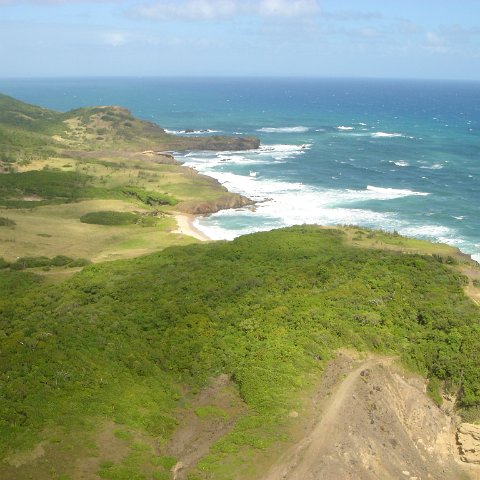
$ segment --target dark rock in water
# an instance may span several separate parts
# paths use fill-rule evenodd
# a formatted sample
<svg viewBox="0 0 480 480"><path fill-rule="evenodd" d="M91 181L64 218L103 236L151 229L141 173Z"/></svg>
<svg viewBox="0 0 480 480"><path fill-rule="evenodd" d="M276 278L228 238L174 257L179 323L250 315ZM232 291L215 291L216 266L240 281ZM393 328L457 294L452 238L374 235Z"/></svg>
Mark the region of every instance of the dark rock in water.
<svg viewBox="0 0 480 480"><path fill-rule="evenodd" d="M184 133L194 133L194 130L192 129L186 129L185 128Z"/></svg>
<svg viewBox="0 0 480 480"><path fill-rule="evenodd" d="M166 150L183 151L203 150L208 151L233 151L257 149L260 145L260 141L258 138L249 136L234 136L236 137L214 135L198 136L182 136L166 134L161 137L162 143L162 148ZM191 130L184 130L187 133Z"/></svg>
<svg viewBox="0 0 480 480"><path fill-rule="evenodd" d="M215 179L201 174L190 168L185 168L185 173L190 176L201 177L207 182L220 187L225 193L220 195L217 199L202 202L196 201L187 201L179 203L176 207L178 211L191 214L198 214L203 215L217 212L221 210L235 208L239 208L247 206L251 206L256 203L252 200L239 194L232 194Z"/></svg>
<svg viewBox="0 0 480 480"><path fill-rule="evenodd" d="M260 146L260 140L255 137L238 137L216 136L207 136L203 137L189 137L189 145L182 150L202 150L225 151L232 151L256 149Z"/></svg>

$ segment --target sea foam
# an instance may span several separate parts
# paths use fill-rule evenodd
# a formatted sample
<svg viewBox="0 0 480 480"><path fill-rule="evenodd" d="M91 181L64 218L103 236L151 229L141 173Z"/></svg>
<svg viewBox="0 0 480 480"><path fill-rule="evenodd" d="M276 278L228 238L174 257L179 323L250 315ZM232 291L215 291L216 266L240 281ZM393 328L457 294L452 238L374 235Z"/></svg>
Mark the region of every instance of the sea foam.
<svg viewBox="0 0 480 480"><path fill-rule="evenodd" d="M265 127L257 129L258 132L267 133L303 133L309 131L310 129L309 127L301 126L296 126L292 127Z"/></svg>
<svg viewBox="0 0 480 480"><path fill-rule="evenodd" d="M435 170L439 170L444 168L445 167L441 164L437 163L430 165L423 165L419 167L423 169Z"/></svg>
<svg viewBox="0 0 480 480"><path fill-rule="evenodd" d="M418 192L406 189L385 188L368 185L367 190L377 195L384 197L385 199L392 198L398 198L406 196L426 196L430 193L422 192Z"/></svg>
<svg viewBox="0 0 480 480"><path fill-rule="evenodd" d="M471 257L473 260L480 264L480 254L472 254Z"/></svg>
<svg viewBox="0 0 480 480"><path fill-rule="evenodd" d="M214 133L221 133L221 130L205 129L189 131L183 130L178 130L164 129L166 133L176 135L202 135Z"/></svg>
<svg viewBox="0 0 480 480"><path fill-rule="evenodd" d="M219 168L218 159L224 156L231 158L239 157L239 161L245 162L254 158L261 158L270 163L281 153L287 159L303 153L306 149L299 145L279 145L265 145L255 151L241 152L223 152L219 154L212 154L207 158L189 156L187 164L215 178L229 190L247 196L257 202L254 211L246 209L221 211L206 218L197 220L197 226L208 236L215 239L231 239L242 234L297 224L307 223L328 225L349 224L361 224L372 227L380 225L386 229L398 229L402 224L394 212L377 212L362 207L362 203L373 200L384 201L415 195L428 195L428 193L410 190L379 187L370 185L362 189L324 188L299 182L285 181L266 177L258 174L252 175L252 170L245 170L244 174Z"/></svg>
<svg viewBox="0 0 480 480"><path fill-rule="evenodd" d="M370 135L374 138L387 138L404 137L404 135L400 133L396 133L378 132L374 132Z"/></svg>

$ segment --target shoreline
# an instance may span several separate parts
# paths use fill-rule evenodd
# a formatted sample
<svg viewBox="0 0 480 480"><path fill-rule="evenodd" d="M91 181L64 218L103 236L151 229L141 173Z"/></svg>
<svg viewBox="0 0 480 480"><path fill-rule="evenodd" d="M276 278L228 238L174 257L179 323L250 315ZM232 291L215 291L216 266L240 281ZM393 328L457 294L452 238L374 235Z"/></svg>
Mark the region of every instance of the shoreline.
<svg viewBox="0 0 480 480"><path fill-rule="evenodd" d="M194 221L197 215L182 213L173 213L174 217L177 223L177 228L171 233L176 233L193 237L200 241L205 242L213 241L213 239L209 237L201 231L194 226Z"/></svg>

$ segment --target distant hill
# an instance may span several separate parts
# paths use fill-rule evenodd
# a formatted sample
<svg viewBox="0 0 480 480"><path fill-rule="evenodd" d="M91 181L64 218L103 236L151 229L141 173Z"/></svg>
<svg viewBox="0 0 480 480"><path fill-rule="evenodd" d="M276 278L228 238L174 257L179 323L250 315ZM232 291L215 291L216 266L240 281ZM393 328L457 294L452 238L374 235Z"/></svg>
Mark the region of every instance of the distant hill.
<svg viewBox="0 0 480 480"><path fill-rule="evenodd" d="M113 106L92 107L76 109L65 113L61 113L25 103L0 93L0 167L6 168L13 163L49 156L70 150L93 151L111 150L131 152L150 149L160 151L177 150L244 150L258 147L260 142L255 137L193 136L184 137L168 134L156 124L137 119L125 108Z"/></svg>
<svg viewBox="0 0 480 480"><path fill-rule="evenodd" d="M247 198L229 192L214 179L200 175L193 170L180 166L170 152L174 150L197 149L230 150L256 148L259 140L251 137L201 136L177 136L168 134L158 125L137 119L122 107L88 107L61 113L24 103L4 95L0 96L0 212L4 228L0 228L0 256L10 261L17 258L40 256L51 258L61 255L89 260L128 257L155 251L169 245L193 241L189 238L175 233L175 212L192 213L207 213L251 203ZM129 225L111 225L112 218L126 213L136 215ZM90 216L108 222L110 234L102 225L80 223L81 217ZM86 234L89 238L88 244L83 240Z"/></svg>

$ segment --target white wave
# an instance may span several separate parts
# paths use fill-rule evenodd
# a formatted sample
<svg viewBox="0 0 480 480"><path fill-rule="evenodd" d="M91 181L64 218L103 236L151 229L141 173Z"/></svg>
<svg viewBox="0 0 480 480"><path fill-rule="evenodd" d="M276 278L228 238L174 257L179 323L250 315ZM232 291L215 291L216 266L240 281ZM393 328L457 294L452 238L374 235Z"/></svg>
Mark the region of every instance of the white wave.
<svg viewBox="0 0 480 480"><path fill-rule="evenodd" d="M354 224L391 231L396 230L404 235L437 241L456 246L480 259L479 249L473 247L459 236L455 229L436 224L412 224L410 219L404 218L394 210L378 212L369 209L366 202L373 200L386 201L412 196L424 197L430 193L406 189L388 188L369 185L364 189L347 190L338 188L323 188L298 182L292 182L265 178L260 167L247 168L241 172L229 171L228 165L273 164L280 155L284 158L292 158L305 152L311 146L276 144L278 145L263 145L254 151L234 152L204 152L190 153L183 156L188 165L216 179L231 191L245 195L257 202L254 209L225 210L204 218L199 218L194 222L197 227L212 239L232 239L242 234L299 224L312 224L331 225Z"/></svg>
<svg viewBox="0 0 480 480"><path fill-rule="evenodd" d="M392 230L398 228L399 223L394 212L376 212L360 207L361 203L370 200L385 200L423 193L405 190L371 187L361 190L326 189L308 185L298 182L289 182L277 180L270 180L223 171L209 171L208 173L231 191L245 195L257 202L255 211L245 210L232 210L222 211L199 221L198 226L208 236L215 239L230 239L242 234L296 224L311 223L327 225L350 224L361 224L372 227L381 227ZM237 220L237 226L230 226Z"/></svg>
<svg viewBox="0 0 480 480"><path fill-rule="evenodd" d="M336 127L338 130L343 131L347 131L354 130L354 127L346 126L340 126Z"/></svg>
<svg viewBox="0 0 480 480"><path fill-rule="evenodd" d="M380 224L385 225L391 225L392 229L396 227L394 214L373 212L369 210L336 206L340 202L346 204L349 197L351 201L364 197L364 192L347 192L340 190L322 190L297 183L266 181L260 179L256 180L248 177L243 177L243 181L238 178L223 176L224 184L232 190L235 185L238 192L248 193L250 197L261 203L256 204L255 211L244 209L240 210L226 210L197 221L196 226L208 236L214 239L232 239L240 235L257 231L263 231L298 224L318 224L327 225L356 224L360 222L372 226ZM252 185L256 186L257 190L252 190Z"/></svg>
<svg viewBox="0 0 480 480"><path fill-rule="evenodd" d="M396 133L378 132L375 132L371 133L371 136L375 138L386 138L403 137L404 135L400 133Z"/></svg>
<svg viewBox="0 0 480 480"><path fill-rule="evenodd" d="M423 196L428 194L405 189L397 189L369 186L363 190L326 189L297 182L290 182L240 175L229 172L214 172L212 175L230 190L247 196L258 202L253 209L224 210L207 217L197 219L194 225L212 239L223 239L230 240L244 234L299 224L341 225L352 224L392 231L396 230L403 235L441 242L460 248L464 251L472 253L472 257L480 262L480 254L477 247L473 247L460 238L455 229L442 225L434 224L412 225L411 221L400 216L395 212L377 212L361 207L362 202L370 200L388 200L415 195Z"/></svg>
<svg viewBox="0 0 480 480"><path fill-rule="evenodd" d="M406 189L398 189L377 187L368 185L366 190L373 192L378 195L384 196L386 200L387 197L392 199L394 198L398 198L406 196L426 196L430 193L422 192L418 192Z"/></svg>
<svg viewBox="0 0 480 480"><path fill-rule="evenodd" d="M176 159L184 161L186 166L197 169L209 175L213 176L213 172L229 165L256 165L278 163L285 163L289 158L293 158L299 155L303 155L307 150L311 148L312 144L293 145L283 144L275 144L271 145L261 145L258 149L241 151L203 152L191 152L184 154L177 154Z"/></svg>
<svg viewBox="0 0 480 480"><path fill-rule="evenodd" d="M472 254L471 256L472 260L473 260L480 264L480 253L478 254Z"/></svg>
<svg viewBox="0 0 480 480"><path fill-rule="evenodd" d="M440 241L441 238L442 243L449 243L451 240L451 236L455 234L453 230L446 226L438 225L417 225L413 226L403 227L399 229L399 233L406 236L436 239Z"/></svg>
<svg viewBox="0 0 480 480"><path fill-rule="evenodd" d="M299 152L303 150L308 149L313 145L311 144L294 145L290 144L275 144L271 145L261 145L257 151L264 152Z"/></svg>
<svg viewBox="0 0 480 480"><path fill-rule="evenodd" d="M176 135L200 135L214 133L221 133L221 130L204 129L198 130L194 130L192 131L184 129L185 130L176 130L164 129L166 133Z"/></svg>
<svg viewBox="0 0 480 480"><path fill-rule="evenodd" d="M394 161L390 162L398 166L403 167L407 167L411 165L406 161L400 160L398 161Z"/></svg>
<svg viewBox="0 0 480 480"><path fill-rule="evenodd" d="M259 132L266 133L303 133L309 131L310 129L309 127L301 126L295 126L293 127L264 127L256 130Z"/></svg>
<svg viewBox="0 0 480 480"><path fill-rule="evenodd" d="M419 167L423 169L427 169L434 170L442 169L445 167L441 164L437 163L427 166L428 165L425 165Z"/></svg>

